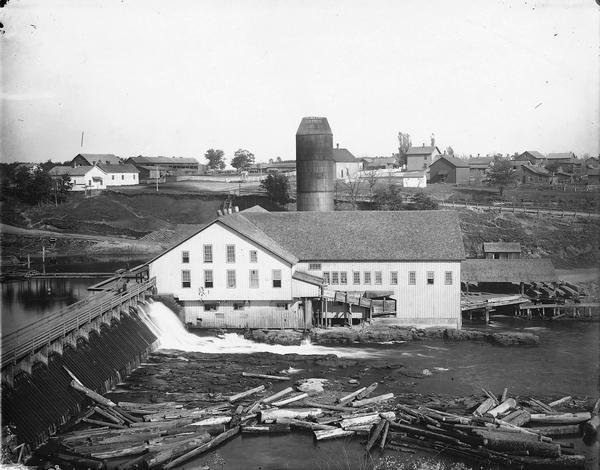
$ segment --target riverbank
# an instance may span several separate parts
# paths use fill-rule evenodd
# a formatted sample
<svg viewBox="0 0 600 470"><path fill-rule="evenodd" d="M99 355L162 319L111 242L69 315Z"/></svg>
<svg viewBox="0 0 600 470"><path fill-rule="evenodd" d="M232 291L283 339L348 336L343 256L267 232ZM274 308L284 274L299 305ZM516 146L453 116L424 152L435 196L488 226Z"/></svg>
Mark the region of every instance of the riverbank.
<svg viewBox="0 0 600 470"><path fill-rule="evenodd" d="M392 325L375 321L374 323L350 327L313 328L308 332L308 336L313 344L329 345L342 344L359 344L366 345L431 340L464 341L484 341L502 346L517 345L533 346L539 344L539 336L532 333L522 332L494 332L471 329L456 329L435 327L422 329L404 326ZM290 345L300 345L305 339L305 332L294 330L265 330L258 329L246 331L245 337L254 341L271 344Z"/></svg>

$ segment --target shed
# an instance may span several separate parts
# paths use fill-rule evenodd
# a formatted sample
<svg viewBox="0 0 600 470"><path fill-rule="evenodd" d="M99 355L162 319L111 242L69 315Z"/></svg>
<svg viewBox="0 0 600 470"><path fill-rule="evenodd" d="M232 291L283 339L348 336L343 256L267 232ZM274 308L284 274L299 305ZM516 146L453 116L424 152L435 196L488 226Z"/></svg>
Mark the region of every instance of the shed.
<svg viewBox="0 0 600 470"><path fill-rule="evenodd" d="M552 180L552 175L550 172L543 168L527 164L521 166L521 176L523 184L550 184Z"/></svg>
<svg viewBox="0 0 600 470"><path fill-rule="evenodd" d="M468 161L446 155L443 155L429 166L429 179L430 183L440 183L467 184L469 181L470 169Z"/></svg>
<svg viewBox="0 0 600 470"><path fill-rule="evenodd" d="M521 247L520 243L516 242L484 242L483 247L484 255L486 259L516 259L520 258L521 251Z"/></svg>
<svg viewBox="0 0 600 470"><path fill-rule="evenodd" d="M558 279L554 267L550 259L518 259L502 260L480 259L466 259L461 262L461 282L478 283L507 283L556 282Z"/></svg>

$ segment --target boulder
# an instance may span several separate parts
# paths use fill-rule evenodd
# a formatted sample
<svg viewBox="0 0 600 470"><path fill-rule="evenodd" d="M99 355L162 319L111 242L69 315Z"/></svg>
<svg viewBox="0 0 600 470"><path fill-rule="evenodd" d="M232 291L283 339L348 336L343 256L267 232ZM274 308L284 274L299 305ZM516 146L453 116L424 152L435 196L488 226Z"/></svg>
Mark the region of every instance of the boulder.
<svg viewBox="0 0 600 470"><path fill-rule="evenodd" d="M322 394L324 391L323 385L328 382L327 379L319 378L309 378L307 379L302 379L297 382L295 386L298 391L308 393L309 396Z"/></svg>

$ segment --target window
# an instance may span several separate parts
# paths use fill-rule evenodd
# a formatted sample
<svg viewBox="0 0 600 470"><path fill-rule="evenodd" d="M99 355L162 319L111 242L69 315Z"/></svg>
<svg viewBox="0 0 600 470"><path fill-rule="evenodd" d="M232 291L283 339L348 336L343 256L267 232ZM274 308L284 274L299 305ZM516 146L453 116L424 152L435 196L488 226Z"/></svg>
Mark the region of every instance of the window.
<svg viewBox="0 0 600 470"><path fill-rule="evenodd" d="M235 263L235 245L227 245L226 248L226 262L229 263Z"/></svg>
<svg viewBox="0 0 600 470"><path fill-rule="evenodd" d="M185 264L189 263L189 251L182 251L182 263L186 263Z"/></svg>
<svg viewBox="0 0 600 470"><path fill-rule="evenodd" d="M353 284L356 285L360 284L360 272L356 271L354 271L353 274Z"/></svg>
<svg viewBox="0 0 600 470"><path fill-rule="evenodd" d="M124 180L124 175L121 175L121 179Z"/></svg>
<svg viewBox="0 0 600 470"><path fill-rule="evenodd" d="M182 288L190 288L191 286L191 274L189 270L182 270L181 273L182 284Z"/></svg>
<svg viewBox="0 0 600 470"><path fill-rule="evenodd" d="M365 272L363 273L364 279L364 284L371 284L371 272Z"/></svg>
<svg viewBox="0 0 600 470"><path fill-rule="evenodd" d="M244 303L234 303L233 306L233 310L244 310Z"/></svg>
<svg viewBox="0 0 600 470"><path fill-rule="evenodd" d="M452 285L453 283L453 278L452 274L454 274L450 271L446 271L445 274L445 285Z"/></svg>
<svg viewBox="0 0 600 470"><path fill-rule="evenodd" d="M414 271L409 271L409 275L408 282L409 285L416 285L416 272Z"/></svg>
<svg viewBox="0 0 600 470"><path fill-rule="evenodd" d="M216 311L217 309L217 304L204 304L204 311Z"/></svg>
<svg viewBox="0 0 600 470"><path fill-rule="evenodd" d="M213 283L214 285L213 278L213 271L211 270L205 270L204 273L204 287L207 288L213 288Z"/></svg>
<svg viewBox="0 0 600 470"><path fill-rule="evenodd" d="M253 263L257 263L257 250L251 250L249 251L250 257L250 262Z"/></svg>
<svg viewBox="0 0 600 470"><path fill-rule="evenodd" d="M115 176L114 175L110 175L113 177L110 179L114 180L115 178Z"/></svg>
<svg viewBox="0 0 600 470"><path fill-rule="evenodd" d="M330 273L328 272L323 272L323 279L324 283L329 284L330 284Z"/></svg>
<svg viewBox="0 0 600 470"><path fill-rule="evenodd" d="M332 272L331 275L331 283L335 285L339 284L339 273L337 272Z"/></svg>
<svg viewBox="0 0 600 470"><path fill-rule="evenodd" d="M347 284L347 272L340 272L340 284L345 285Z"/></svg>
<svg viewBox="0 0 600 470"><path fill-rule="evenodd" d="M276 306L277 309L280 309L287 310L288 306L286 303L277 303Z"/></svg>
<svg viewBox="0 0 600 470"><path fill-rule="evenodd" d="M252 288L258 288L259 286L259 279L258 270L250 270L249 273L249 287Z"/></svg>
<svg viewBox="0 0 600 470"><path fill-rule="evenodd" d="M282 281L282 277L281 270L273 270L272 273L272 286L275 288L281 288Z"/></svg>
<svg viewBox="0 0 600 470"><path fill-rule="evenodd" d="M398 283L398 272L394 271L393 270L390 274L390 284L395 285L399 284Z"/></svg>
<svg viewBox="0 0 600 470"><path fill-rule="evenodd" d="M321 267L321 263L310 263L308 269L312 271L320 271L322 266Z"/></svg>
<svg viewBox="0 0 600 470"><path fill-rule="evenodd" d="M433 285L434 283L434 272L432 271L427 271L427 285Z"/></svg>
<svg viewBox="0 0 600 470"><path fill-rule="evenodd" d="M213 261L213 249L212 245L204 245L203 248L203 257L204 263L212 263Z"/></svg>
<svg viewBox="0 0 600 470"><path fill-rule="evenodd" d="M227 270L226 275L227 279L226 280L226 287L229 288L235 288L236 286L236 274L235 270Z"/></svg>
<svg viewBox="0 0 600 470"><path fill-rule="evenodd" d="M375 284L377 285L381 285L382 283L382 272L380 271L375 271Z"/></svg>

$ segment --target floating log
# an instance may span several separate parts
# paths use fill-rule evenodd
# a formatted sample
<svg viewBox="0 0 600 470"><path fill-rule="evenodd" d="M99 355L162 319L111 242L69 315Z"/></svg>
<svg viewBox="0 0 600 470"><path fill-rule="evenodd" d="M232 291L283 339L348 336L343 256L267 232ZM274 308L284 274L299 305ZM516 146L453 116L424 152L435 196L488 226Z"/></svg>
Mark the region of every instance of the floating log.
<svg viewBox="0 0 600 470"><path fill-rule="evenodd" d="M154 410L161 410L167 408L176 408L180 409L184 407L182 404L175 402L150 403L136 402L123 402L119 401L117 405L121 408L128 409L138 409L151 411Z"/></svg>
<svg viewBox="0 0 600 470"><path fill-rule="evenodd" d="M205 434L196 435L190 439L187 439L157 453L147 460L146 463L149 468L158 467L169 461L171 461L208 442L211 438L209 434L205 432Z"/></svg>
<svg viewBox="0 0 600 470"><path fill-rule="evenodd" d="M379 421L379 422L375 427L366 445L366 452L370 452L371 449L375 444L379 438L385 426L388 421L384 419L383 419Z"/></svg>
<svg viewBox="0 0 600 470"><path fill-rule="evenodd" d="M493 400L495 406L499 404L499 402L496 396L485 388L481 387L481 389L485 394L487 396Z"/></svg>
<svg viewBox="0 0 600 470"><path fill-rule="evenodd" d="M293 418L279 418L276 423L288 423L291 427L295 428L304 429L312 431L319 430L327 430L338 429L336 427L324 424L316 423L311 422Z"/></svg>
<svg viewBox="0 0 600 470"><path fill-rule="evenodd" d="M484 438L484 446L492 450L511 453L518 452L523 452L527 455L533 456L555 458L560 457L561 453L561 448L559 444L534 441L522 439L522 435L512 439L508 438L509 435L501 436L497 435L493 437Z"/></svg>
<svg viewBox="0 0 600 470"><path fill-rule="evenodd" d="M94 412L102 416L112 422L116 424L124 424L124 420L121 419L102 409L98 406L94 406L96 407L93 407Z"/></svg>
<svg viewBox="0 0 600 470"><path fill-rule="evenodd" d="M316 408L298 409L288 408L284 409L280 409L272 408L274 409L261 410L259 413L259 421L263 422L267 420L277 421L283 418L292 418L297 419L302 418L306 418L310 416L316 417L322 415L323 413L322 409Z"/></svg>
<svg viewBox="0 0 600 470"><path fill-rule="evenodd" d="M338 399L338 403L342 404L342 405L350 401L351 401L366 390L366 387L363 387L350 394Z"/></svg>
<svg viewBox="0 0 600 470"><path fill-rule="evenodd" d="M379 447L381 451L385 450L386 443L389 430L389 421L385 419L385 423L381 438Z"/></svg>
<svg viewBox="0 0 600 470"><path fill-rule="evenodd" d="M483 415L494 407L495 403L494 399L493 399L489 397L485 399L473 413L475 415L483 416Z"/></svg>
<svg viewBox="0 0 600 470"><path fill-rule="evenodd" d="M212 417L190 423L191 426L209 426L229 423L233 418L230 416L215 416L217 417Z"/></svg>
<svg viewBox="0 0 600 470"><path fill-rule="evenodd" d="M567 396L549 403L548 406L551 407L556 407L564 404L567 403L572 400L572 397L571 396Z"/></svg>
<svg viewBox="0 0 600 470"><path fill-rule="evenodd" d="M265 390L265 387L266 386L262 385L249 390L248 390L232 396L228 397L228 402L232 403L239 400L251 395Z"/></svg>
<svg viewBox="0 0 600 470"><path fill-rule="evenodd" d="M276 400L281 397L293 392L295 390L291 387L288 387L262 400L263 403L269 403Z"/></svg>
<svg viewBox="0 0 600 470"><path fill-rule="evenodd" d="M557 412L554 410L548 405L534 398L530 398L529 401L543 410L543 412L551 414Z"/></svg>
<svg viewBox="0 0 600 470"><path fill-rule="evenodd" d="M111 451L109 450L102 452L93 452L89 455L93 458L104 460L104 459L121 458L145 453L149 446L145 443L136 445L129 445L123 448L117 449Z"/></svg>
<svg viewBox="0 0 600 470"><path fill-rule="evenodd" d="M557 424L577 424L591 419L591 412L579 412L577 413L546 414L531 414L531 422L534 423Z"/></svg>
<svg viewBox="0 0 600 470"><path fill-rule="evenodd" d="M345 429L352 426L361 425L371 425L380 422L382 418L385 419L395 419L395 415L394 412L386 412L381 414L376 413L355 417L344 419L340 422L340 426Z"/></svg>
<svg viewBox="0 0 600 470"><path fill-rule="evenodd" d="M459 444L461 440L440 433L427 430L416 427L393 422L390 422L390 427L410 434L417 435L430 438L438 441L443 442L454 444Z"/></svg>
<svg viewBox="0 0 600 470"><path fill-rule="evenodd" d="M243 412L245 414L253 413L257 411L258 410L260 406L261 400L257 400L252 404L245 408Z"/></svg>
<svg viewBox="0 0 600 470"><path fill-rule="evenodd" d="M277 423L258 425L241 425L241 432L249 434L281 433L285 433L290 432L290 423L277 422Z"/></svg>
<svg viewBox="0 0 600 470"><path fill-rule="evenodd" d="M352 408L346 407L327 404L318 403L310 400L304 400L304 404L307 406L316 408L320 408L335 411L343 412L347 412L352 410Z"/></svg>
<svg viewBox="0 0 600 470"><path fill-rule="evenodd" d="M84 418L82 421L90 424L117 429L124 429L127 427L126 426L118 424L111 422L100 421L98 420L88 418Z"/></svg>
<svg viewBox="0 0 600 470"><path fill-rule="evenodd" d="M86 458L81 456L76 456L59 452L52 455L52 459L56 459L59 461L65 462L71 466L78 468L84 468L96 470L101 470L105 468L105 465L103 461L90 458Z"/></svg>
<svg viewBox="0 0 600 470"><path fill-rule="evenodd" d="M334 429L332 430L320 430L314 431L315 438L317 441L333 439L351 436L356 433L353 431L338 429Z"/></svg>
<svg viewBox="0 0 600 470"><path fill-rule="evenodd" d="M303 399L308 397L308 393L302 393L300 394L290 398L275 402L272 403L273 406L277 406L277 407L286 405Z"/></svg>
<svg viewBox="0 0 600 470"><path fill-rule="evenodd" d="M97 393L90 389L86 387L80 382L75 379L71 381L71 387L80 392L83 393L95 402L108 407L113 407L117 405L110 400Z"/></svg>
<svg viewBox="0 0 600 470"><path fill-rule="evenodd" d="M370 385L363 391L356 396L356 398L360 400L361 399L367 398L372 393L373 393L378 386L378 382L374 382L374 383Z"/></svg>
<svg viewBox="0 0 600 470"><path fill-rule="evenodd" d="M242 372L242 376L247 377L261 378L263 379L272 380L285 381L290 380L290 377L284 376L279 376L269 375L257 373Z"/></svg>
<svg viewBox="0 0 600 470"><path fill-rule="evenodd" d="M389 393L387 394L381 395L376 397L359 400L352 402L352 406L355 407L360 407L376 403L379 403L394 398L394 394L393 393Z"/></svg>
<svg viewBox="0 0 600 470"><path fill-rule="evenodd" d="M573 470L584 469L585 461L585 456L581 455L564 455L554 459L534 457L518 457L518 462L527 466L527 469L552 470Z"/></svg>
<svg viewBox="0 0 600 470"><path fill-rule="evenodd" d="M219 435L212 440L191 451L187 453L182 455L166 464L163 468L167 470L177 466L199 455L200 455L217 446L226 440L229 439L239 433L240 429L239 426L237 426Z"/></svg>
<svg viewBox="0 0 600 470"><path fill-rule="evenodd" d="M509 398L503 402L499 405L486 412L489 415L495 417L508 411L512 409L516 408L517 405L516 400L512 398Z"/></svg>
<svg viewBox="0 0 600 470"><path fill-rule="evenodd" d="M531 418L530 413L523 409L519 409L512 412L508 415L503 418L503 422L504 421L517 426L521 426L529 422Z"/></svg>
<svg viewBox="0 0 600 470"><path fill-rule="evenodd" d="M503 393L502 393L500 402L502 403L505 402L508 397L508 388L505 387L503 390Z"/></svg>

